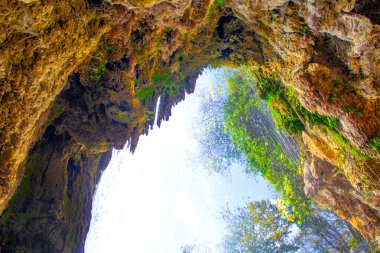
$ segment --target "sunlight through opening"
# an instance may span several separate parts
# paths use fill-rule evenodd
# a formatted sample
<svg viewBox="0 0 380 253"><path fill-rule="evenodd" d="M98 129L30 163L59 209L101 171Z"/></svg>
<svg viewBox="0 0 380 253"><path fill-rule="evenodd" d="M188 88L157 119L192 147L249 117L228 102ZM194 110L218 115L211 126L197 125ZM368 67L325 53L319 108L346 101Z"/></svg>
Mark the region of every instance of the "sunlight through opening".
<svg viewBox="0 0 380 253"><path fill-rule="evenodd" d="M239 163L233 163L227 175L212 173L205 168L196 157L201 155L195 129L203 125L194 125L201 112L201 104L206 96L216 96L212 91L217 85L226 85L223 79L224 69L207 69L198 77L195 93L186 96L186 100L173 108L173 114L170 121L162 123L161 128L156 127L146 136L141 137L136 151L133 155L126 149L118 151L114 150L112 160L103 174L95 194L92 213L92 220L85 247L86 253L107 252L118 252L161 253L180 252L182 246L194 243L214 245L213 252L221 252L217 249L225 233L225 228L221 216L221 212L226 206L235 207L244 205L249 201L274 198L265 181L258 177L248 176L244 173L244 169Z"/></svg>

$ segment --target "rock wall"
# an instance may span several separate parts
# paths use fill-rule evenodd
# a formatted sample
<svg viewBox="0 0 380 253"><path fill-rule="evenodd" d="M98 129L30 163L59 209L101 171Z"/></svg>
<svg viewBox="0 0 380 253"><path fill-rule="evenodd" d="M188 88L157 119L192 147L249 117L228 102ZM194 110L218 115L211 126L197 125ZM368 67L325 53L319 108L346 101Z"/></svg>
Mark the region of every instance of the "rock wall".
<svg viewBox="0 0 380 253"><path fill-rule="evenodd" d="M379 211L380 91L380 7L377 1L336 1L320 0L298 1L184 0L162 1L152 0L140 1L124 0L107 2L74 0L70 1L1 1L0 6L2 10L0 44L0 137L0 210L9 205L2 215L0 247L2 252L28 252L28 248L40 252L81 252L89 224L92 195L101 170L107 165L112 147L122 148L126 142L134 150L141 134L147 134L154 121L157 99L161 97L157 122L169 119L172 107L193 91L197 75L207 66L245 66L276 74L286 86L292 88L302 105L311 113L331 117L339 121L339 135L332 133L326 125L308 125L302 137L306 154L303 168L306 192L318 202L350 222L370 240L379 240L380 215ZM25 233L25 227L33 227Z"/></svg>
<svg viewBox="0 0 380 253"><path fill-rule="evenodd" d="M109 14L86 1L37 1L29 0L21 1L5 0L0 3L1 16L0 21L0 122L0 166L1 170L0 179L0 210L3 210L21 180L26 156L33 143L38 140L42 133L46 122L46 111L65 85L69 74L74 71L96 46L102 34L107 31L106 19Z"/></svg>

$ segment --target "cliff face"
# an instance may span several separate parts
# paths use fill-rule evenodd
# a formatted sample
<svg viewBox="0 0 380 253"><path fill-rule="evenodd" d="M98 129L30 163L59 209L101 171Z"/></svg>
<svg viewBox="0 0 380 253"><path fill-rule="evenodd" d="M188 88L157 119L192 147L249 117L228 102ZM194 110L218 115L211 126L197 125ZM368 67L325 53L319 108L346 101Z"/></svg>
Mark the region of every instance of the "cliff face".
<svg viewBox="0 0 380 253"><path fill-rule="evenodd" d="M26 155L33 143L39 139L46 123L46 111L67 82L67 78L96 46L101 36L107 29L105 23L106 13L85 1L74 1L70 2L54 1L43 2L39 1L1 1L0 6L1 14L0 27L1 32L0 37L0 83L0 120L1 143L0 148L0 166L1 170L0 181L0 210L3 210L7 202L13 194L22 177Z"/></svg>
<svg viewBox="0 0 380 253"><path fill-rule="evenodd" d="M306 193L322 205L348 220L370 240L379 240L380 214L379 204L380 146L380 7L377 1L330 1L324 0L302 1L212 1L182 0L164 1L152 0L140 1L124 0L108 2L96 1L22 1L2 2L0 46L0 136L0 210L9 205L2 215L0 247L3 252L25 252L32 247L38 252L81 252L89 224L92 195L100 173L107 165L112 147L121 148L127 141L133 151L140 135L146 134L153 123L157 99L161 97L158 115L158 123L169 118L172 106L184 99L185 92L193 92L197 75L207 66L232 66L246 65L250 68L275 73L287 87L292 87L298 100L311 113L333 118L339 125L339 132L332 132L327 125L308 125L302 137L306 154L303 168Z"/></svg>

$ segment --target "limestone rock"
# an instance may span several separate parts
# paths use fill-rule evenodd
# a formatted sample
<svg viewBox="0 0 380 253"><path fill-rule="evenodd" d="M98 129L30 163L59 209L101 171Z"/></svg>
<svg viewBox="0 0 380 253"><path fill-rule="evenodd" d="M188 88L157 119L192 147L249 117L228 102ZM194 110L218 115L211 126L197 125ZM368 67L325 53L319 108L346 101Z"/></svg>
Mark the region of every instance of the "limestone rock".
<svg viewBox="0 0 380 253"><path fill-rule="evenodd" d="M339 133L332 134L327 127L306 126L302 141L309 148L307 158L303 167L307 193L321 204L352 222L367 239L379 239L379 182L379 151L376 142L380 135L380 4L377 0L338 1L316 0L301 1L181 0L166 1L156 0L137 1L133 0L13 1L4 0L0 5L0 139L0 211L9 205L2 215L0 247L4 252L26 252L28 247L35 247L35 252L81 252L88 227L93 190L101 170L106 166L112 148L121 148L127 143L133 151L141 134L147 134L158 114L158 124L170 117L172 107L184 99L186 92L193 92L197 76L207 66L237 66L242 65L276 74L286 86L292 88L300 102L309 112L334 118L339 126ZM24 225L33 228L33 234L20 230ZM160 96L161 102L156 113L156 104Z"/></svg>

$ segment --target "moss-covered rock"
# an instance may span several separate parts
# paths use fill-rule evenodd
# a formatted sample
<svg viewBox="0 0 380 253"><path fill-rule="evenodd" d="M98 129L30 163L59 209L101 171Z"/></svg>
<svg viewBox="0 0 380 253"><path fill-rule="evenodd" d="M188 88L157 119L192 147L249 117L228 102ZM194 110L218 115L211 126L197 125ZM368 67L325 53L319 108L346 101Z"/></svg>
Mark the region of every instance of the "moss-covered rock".
<svg viewBox="0 0 380 253"><path fill-rule="evenodd" d="M184 99L186 92L193 92L198 74L207 66L244 66L276 76L283 86L291 89L293 102L306 115L316 115L324 119L334 119L334 131L323 125L304 125L302 141L309 147L310 157L305 162L305 171L311 171L305 179L317 201L350 221L370 240L379 239L378 225L380 220L379 155L377 141L380 135L380 54L379 4L375 1L255 1L240 1L236 0L212 1L177 0L173 1L111 1L115 5L101 1L5 1L2 5L0 47L0 210L4 208L20 184L19 189L3 215L1 245L5 252L35 248L37 252L82 252L89 221L89 211L98 163L102 153L109 153L112 147L121 148L127 143L134 149L141 134L147 134L155 119L157 100L161 97L158 114L158 124L170 117L172 107ZM329 178L314 176L321 163ZM273 107L282 110L288 109L279 101L273 100ZM19 229L25 225L33 229L34 233L25 233ZM40 154L49 165L36 162ZM328 190L317 186L322 184L322 179ZM340 175L335 177L334 170L339 170ZM364 215L359 206L367 209ZM47 246L37 243L40 239ZM52 235L42 240L46 234Z"/></svg>

